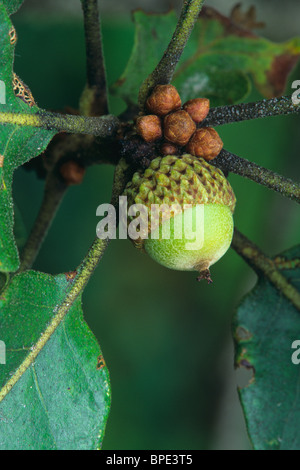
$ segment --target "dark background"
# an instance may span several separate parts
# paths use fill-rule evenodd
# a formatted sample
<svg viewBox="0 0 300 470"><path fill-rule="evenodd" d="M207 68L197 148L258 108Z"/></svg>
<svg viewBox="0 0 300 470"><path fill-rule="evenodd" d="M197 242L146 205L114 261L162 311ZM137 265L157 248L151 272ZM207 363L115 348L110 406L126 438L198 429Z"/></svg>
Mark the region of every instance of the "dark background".
<svg viewBox="0 0 300 470"><path fill-rule="evenodd" d="M235 310L241 299L255 284L257 278L232 249L212 268L213 284L197 283L195 273L175 272L162 267L133 248L129 241L117 240L112 242L83 296L85 318L98 339L110 371L112 390L112 406L103 449L247 449L249 445L236 389L238 383L245 385L249 377L233 369L233 350L230 327ZM40 107L57 111L67 105L77 107L79 97L85 83L85 53L80 1L26 0L24 6L12 18L19 36L16 52L15 70L30 88ZM95 235L97 206L110 200L113 167L107 166L89 168L82 186L69 189L34 267L45 272L56 273L72 270L80 263ZM235 216L235 225L270 255L274 255L299 242L299 214L296 204L238 176L229 175L238 200ZM295 180L299 172L299 117L288 116L224 126L218 129L227 149ZM130 16L130 9L143 6L149 11L166 11L171 2L111 0L102 4L104 45L109 83L113 83L122 73L132 48L134 31ZM299 15L299 3L295 1L244 1L242 5L258 4L258 19L267 22L261 34L273 40L282 41L300 33L296 20ZM14 198L22 217L25 231L29 232L38 210L43 190L43 182L33 174L20 169L14 175ZM208 5L219 5L222 12L227 14L235 1L209 1ZM111 97L111 111L118 114L124 107L120 100ZM260 95L254 91L248 100L261 99ZM294 79L300 79L300 68L294 72ZM177 8L181 2L175 0L172 5Z"/></svg>

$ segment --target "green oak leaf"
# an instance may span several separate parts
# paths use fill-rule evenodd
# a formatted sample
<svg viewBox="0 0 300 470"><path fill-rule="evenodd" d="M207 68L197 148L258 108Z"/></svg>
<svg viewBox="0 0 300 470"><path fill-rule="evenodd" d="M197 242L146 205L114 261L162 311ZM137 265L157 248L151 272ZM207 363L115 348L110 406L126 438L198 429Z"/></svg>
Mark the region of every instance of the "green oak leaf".
<svg viewBox="0 0 300 470"><path fill-rule="evenodd" d="M133 49L127 65L123 73L117 82L111 87L111 92L123 98L125 102L129 104L137 102L138 92L139 88L143 81L152 71L160 60L172 36L172 33L176 24L176 16L173 10L165 14L153 14L149 15L140 10L136 10L132 16L135 27L135 36Z"/></svg>
<svg viewBox="0 0 300 470"><path fill-rule="evenodd" d="M0 362L0 449L5 450L91 450L100 448L110 407L110 389L108 371L105 365L99 345L83 319L81 299L77 300L63 319L56 324L58 314L57 307L65 298L72 284L72 273L53 276L32 271L14 276L10 284L0 293L0 338L6 347L5 365ZM33 362L30 358L30 353L36 349L38 354ZM42 348L39 341L46 334L46 343ZM15 378L16 382L11 389L10 380ZM55 325L52 335L46 333ZM28 369L23 370L22 365L27 362Z"/></svg>
<svg viewBox="0 0 300 470"><path fill-rule="evenodd" d="M279 95L283 93L288 75L300 56L300 38L295 38L281 44L277 44L256 35L252 32L240 27L211 8L204 6L185 49L174 76L173 84L177 87L183 101L199 96L204 96L210 99L213 106L231 104L245 99L251 89L251 79L262 94L267 97ZM112 92L123 98L128 105L137 103L138 91L143 81L153 70L161 58L171 38L176 25L177 18L174 12L159 15L153 14L147 14L139 10L132 15L135 25L135 41L131 56L122 75L112 88Z"/></svg>
<svg viewBox="0 0 300 470"><path fill-rule="evenodd" d="M300 312L271 284L265 278L260 278L252 292L245 297L238 309L234 327L234 333L236 345L236 363L238 367L245 367L253 371L253 377L245 388L240 389L239 393L246 420L249 435L255 450L300 450L300 436L299 432L300 414L300 365L293 363L292 356L295 351L292 346L295 341L300 340ZM282 274L300 291L300 245L277 257Z"/></svg>
<svg viewBox="0 0 300 470"><path fill-rule="evenodd" d="M12 185L13 173L16 168L43 152L56 132L52 131L37 129L33 127L25 127L13 125L1 125L0 128L0 271L5 272L13 272L17 270L19 265L19 260L18 253L13 233L14 221L12 194ZM22 113L25 117L37 113L40 109L35 105L31 106L19 97L15 96L13 88L13 74L14 44L11 44L10 37L10 33L12 30L12 25L4 6L0 2L0 112L7 112Z"/></svg>

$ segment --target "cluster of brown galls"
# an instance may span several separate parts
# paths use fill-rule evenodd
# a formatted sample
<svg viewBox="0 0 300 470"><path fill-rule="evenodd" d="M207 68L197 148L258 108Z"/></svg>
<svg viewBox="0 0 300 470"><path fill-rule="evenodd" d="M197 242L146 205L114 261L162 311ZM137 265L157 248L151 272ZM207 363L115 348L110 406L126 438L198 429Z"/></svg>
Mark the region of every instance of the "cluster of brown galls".
<svg viewBox="0 0 300 470"><path fill-rule="evenodd" d="M212 160L219 154L223 147L223 143L217 132L212 127L201 127L197 129L197 125L204 121L209 112L210 103L208 99L204 98L198 98L190 100L182 105L181 99L176 89L173 85L157 85L146 102L145 109L149 114L139 116L136 120L136 132L147 142L162 141L160 149L161 155L178 155L183 151L197 157L201 157L208 161Z"/></svg>
<svg viewBox="0 0 300 470"><path fill-rule="evenodd" d="M182 105L181 99L177 90L173 85L157 85L145 103L145 109L148 114L137 117L135 124L136 131L146 143L157 143L162 156L167 155L179 155L184 152L209 161L218 156L223 147L223 143L217 132L212 127L199 127L197 130L197 125L201 124L205 119L209 113L210 103L208 98L201 98L191 99ZM69 161L60 166L60 173L67 185L79 184L82 180L85 170L74 161Z"/></svg>

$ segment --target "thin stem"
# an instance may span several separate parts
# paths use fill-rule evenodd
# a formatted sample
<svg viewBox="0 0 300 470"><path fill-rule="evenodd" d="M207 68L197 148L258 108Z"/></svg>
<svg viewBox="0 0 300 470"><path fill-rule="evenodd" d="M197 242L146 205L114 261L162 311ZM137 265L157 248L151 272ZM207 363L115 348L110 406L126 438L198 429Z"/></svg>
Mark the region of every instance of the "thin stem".
<svg viewBox="0 0 300 470"><path fill-rule="evenodd" d="M66 295L65 300L59 305L54 308L54 315L52 319L34 347L11 378L0 391L0 402L4 399L30 366L34 363L38 355L64 319L66 315L82 293L98 264L102 258L109 244L109 239L102 239L96 238L93 243L83 261L78 267L76 271L76 275L70 283L70 288ZM121 188L124 182L124 176L125 167L123 161L120 167L117 166L117 170L112 196L112 201L117 199L117 193L119 188Z"/></svg>
<svg viewBox="0 0 300 470"><path fill-rule="evenodd" d="M295 182L261 166L242 158L223 149L219 155L213 163L218 167L223 170L238 174L257 183L267 187L296 202L300 203L300 184Z"/></svg>
<svg viewBox="0 0 300 470"><path fill-rule="evenodd" d="M98 4L97 0L81 0L83 9L86 51L87 85L81 99L81 108L85 115L101 115L108 114L107 86L105 65L103 53L101 31Z"/></svg>
<svg viewBox="0 0 300 470"><path fill-rule="evenodd" d="M67 185L62 182L51 172L48 176L46 181L43 201L37 217L29 237L21 253L21 263L18 272L21 272L31 268L38 254L42 244L47 234L56 213L65 194L67 187Z"/></svg>
<svg viewBox="0 0 300 470"><path fill-rule="evenodd" d="M269 258L253 243L237 230L235 229L232 244L233 249L254 269L259 276L263 275L267 279L300 311L300 292L291 284L287 280L278 270L275 261Z"/></svg>
<svg viewBox="0 0 300 470"><path fill-rule="evenodd" d="M201 124L201 126L215 126L227 124L229 123L280 115L286 115L300 112L300 105L293 104L292 97L290 96L283 96L278 98L266 99L260 101L235 105L216 107L211 109L206 119Z"/></svg>
<svg viewBox="0 0 300 470"><path fill-rule="evenodd" d="M83 291L94 271L103 256L105 251L109 244L109 239L102 239L96 238L88 251L87 255L79 266L76 271L76 275L70 291L65 300L57 310L59 312L67 312L76 299Z"/></svg>
<svg viewBox="0 0 300 470"><path fill-rule="evenodd" d="M139 102L140 108L143 108L146 98L155 86L159 84L168 84L172 79L175 69L180 58L198 17L204 0L185 0L183 4L180 16L175 31L169 44L160 62L154 70L143 83L140 89L139 98Z"/></svg>
<svg viewBox="0 0 300 470"><path fill-rule="evenodd" d="M5 113L0 112L0 124L8 124L41 128L49 130L54 130L58 132L65 132L79 134L87 134L97 136L104 138L110 137L114 135L119 127L119 122L118 118L112 115L109 115L101 117L89 117L74 115L63 115L42 110L35 114Z"/></svg>
<svg viewBox="0 0 300 470"><path fill-rule="evenodd" d="M124 158L122 158L116 167L114 175L113 189L112 193L111 204L118 210L119 196L122 194L129 179L128 173L129 169L129 165Z"/></svg>

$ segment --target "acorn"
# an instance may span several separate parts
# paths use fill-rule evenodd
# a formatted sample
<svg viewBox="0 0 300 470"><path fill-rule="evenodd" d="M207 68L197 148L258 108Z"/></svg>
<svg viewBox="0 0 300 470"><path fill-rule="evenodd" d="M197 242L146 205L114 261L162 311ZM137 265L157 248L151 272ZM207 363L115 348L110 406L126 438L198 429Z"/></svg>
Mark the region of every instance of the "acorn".
<svg viewBox="0 0 300 470"><path fill-rule="evenodd" d="M139 230L132 241L136 247L150 255L155 261L168 268L185 271L198 271L201 278L206 278L210 283L209 267L221 258L230 246L233 234L233 213L235 208L236 200L233 190L221 170L213 166L202 158L198 158L189 154L185 154L180 156L170 155L155 158L146 170L135 173L125 189L124 194L127 198L128 207L132 206L137 208L139 212L129 211L127 223L129 236L131 224L137 225L137 213L139 220Z"/></svg>

